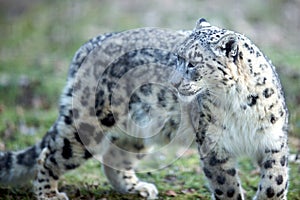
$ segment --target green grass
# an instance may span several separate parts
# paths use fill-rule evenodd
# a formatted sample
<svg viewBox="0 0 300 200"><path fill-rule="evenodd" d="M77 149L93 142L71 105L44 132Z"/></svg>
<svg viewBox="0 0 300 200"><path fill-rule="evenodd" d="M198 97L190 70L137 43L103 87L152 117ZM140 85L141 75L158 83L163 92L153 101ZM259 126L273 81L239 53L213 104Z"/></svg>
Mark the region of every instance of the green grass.
<svg viewBox="0 0 300 200"><path fill-rule="evenodd" d="M160 192L159 199L210 199L210 194L206 185L204 176L199 166L198 156L196 153L180 159L167 168L150 173L139 174L139 177L143 180L156 184ZM71 199L109 199L135 199L139 197L136 195L121 195L114 191L108 183L101 170L101 166L99 162L91 159L79 168L66 174L60 181L59 187L62 192L66 192ZM240 175L243 188L246 192L246 199L250 199L255 194L259 180L259 176L255 173L256 167L253 163L246 159L240 160ZM0 191L3 197L0 199L15 199L28 200L34 197L30 187L24 187L19 189L2 187ZM296 176L291 176L290 181L290 191L287 199L299 200L300 189L299 188L300 181ZM290 170L290 174L297 174L299 169L298 166L292 164Z"/></svg>
<svg viewBox="0 0 300 200"><path fill-rule="evenodd" d="M57 108L59 96L65 83L69 63L74 53L82 43L99 33L129 29L143 26L147 22L163 27L178 28L192 27L199 16L199 9L203 8L201 15L215 22L224 22L230 27L234 25L226 9L218 13L204 6L204 2L188 1L191 5L186 8L190 12L183 14L169 5L168 9L157 7L152 10L147 9L153 4L137 2L129 6L124 3L120 6L115 1L91 1L92 3L80 3L76 1L38 1L30 6L29 10L21 14L10 17L3 10L0 14L0 150L11 150L22 149L37 142L55 121L58 114ZM149 173L138 174L142 179L156 184L160 192L160 199L210 199L210 194L206 185L204 176L199 165L198 155L195 151L188 156L184 156L167 168ZM291 129L289 134L293 137L290 141L291 152L296 152L300 145L300 93L300 55L299 50L292 50L288 47L274 48L270 45L263 48L266 53L277 67L286 95L287 102L290 110ZM90 160L78 169L70 172L63 176L59 183L60 190L66 192L71 199L137 199L136 195L121 195L114 192L101 171L99 162ZM248 6L253 6L245 14L245 18L253 23L279 23L280 19L273 9L279 12L283 2L278 0L269 7L257 6L257 2L247 2ZM255 194L259 177L254 171L257 167L246 158L239 162L241 179L248 199ZM30 185L24 188L14 188L0 187L0 199L33 199L32 189ZM300 170L298 165L290 164L290 186L289 199L295 200L300 199Z"/></svg>

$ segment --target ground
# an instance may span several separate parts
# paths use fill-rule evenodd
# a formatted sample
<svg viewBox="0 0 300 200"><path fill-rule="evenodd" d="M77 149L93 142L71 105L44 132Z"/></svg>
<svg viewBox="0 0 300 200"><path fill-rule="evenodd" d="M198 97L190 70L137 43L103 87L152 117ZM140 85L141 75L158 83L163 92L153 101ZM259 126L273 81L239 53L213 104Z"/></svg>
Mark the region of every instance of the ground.
<svg viewBox="0 0 300 200"><path fill-rule="evenodd" d="M57 116L58 99L66 80L68 66L75 51L88 39L100 33L130 29L145 26L155 26L176 29L182 28L186 29L194 27L195 20L200 17L205 17L213 24L235 30L243 33L250 37L273 61L278 71L283 84L290 112L291 128L289 141L292 152L296 152L300 147L300 65L300 39L298 35L300 31L300 8L299 1L266 1L262 3L257 0L238 4L231 0L224 4L222 0L206 1L189 0L185 1L165 0L158 6L158 1L147 2L134 0L114 1L46 1L26 0L20 5L17 0L7 1L0 1L0 139L0 150L22 149L38 141L55 120ZM191 149L179 160L173 163L169 168L139 175L150 182L155 182L160 192L162 199L197 199L209 199L210 195L205 184L204 176L199 166L198 155L196 149ZM60 183L61 190L67 192L71 199L125 199L112 190L100 170L100 163L91 160L78 169L65 175ZM256 166L244 158L240 161L242 182L248 198L254 194L256 190L258 179L256 172ZM33 195L30 188L15 189L0 187L1 199L32 199ZM296 164L290 164L291 179L289 199L300 199L300 169ZM136 196L126 195L126 199L135 199Z"/></svg>

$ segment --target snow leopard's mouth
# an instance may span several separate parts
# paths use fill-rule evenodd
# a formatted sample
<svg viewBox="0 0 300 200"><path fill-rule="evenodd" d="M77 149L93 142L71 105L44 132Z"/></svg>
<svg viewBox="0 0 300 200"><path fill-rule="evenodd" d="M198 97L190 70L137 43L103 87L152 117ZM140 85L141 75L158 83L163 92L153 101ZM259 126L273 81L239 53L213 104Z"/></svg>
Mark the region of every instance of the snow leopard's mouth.
<svg viewBox="0 0 300 200"><path fill-rule="evenodd" d="M172 75L171 76L170 81L173 86L177 89L180 95L187 96L193 96L201 90L201 86L199 84L199 77L195 78L193 75L195 74L195 66L188 62L183 58L179 56L178 55L177 66L176 64L176 69Z"/></svg>
<svg viewBox="0 0 300 200"><path fill-rule="evenodd" d="M194 95L199 91L200 91L201 88L198 87L196 82L190 81L186 79L182 78L184 79L181 79L178 83L178 80L176 83L172 82L173 86L177 89L180 94L184 96L190 96Z"/></svg>

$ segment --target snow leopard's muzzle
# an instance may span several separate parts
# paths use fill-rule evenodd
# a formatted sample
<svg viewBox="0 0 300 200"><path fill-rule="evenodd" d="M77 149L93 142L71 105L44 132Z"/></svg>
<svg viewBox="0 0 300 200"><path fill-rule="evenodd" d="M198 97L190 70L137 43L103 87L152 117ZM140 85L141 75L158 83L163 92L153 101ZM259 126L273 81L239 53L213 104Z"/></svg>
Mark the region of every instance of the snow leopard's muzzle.
<svg viewBox="0 0 300 200"><path fill-rule="evenodd" d="M172 75L171 76L170 81L173 86L177 89L180 95L186 96L190 96L194 95L201 90L200 82L201 82L202 77L199 73L196 67L181 56L178 56L176 65L176 69Z"/></svg>

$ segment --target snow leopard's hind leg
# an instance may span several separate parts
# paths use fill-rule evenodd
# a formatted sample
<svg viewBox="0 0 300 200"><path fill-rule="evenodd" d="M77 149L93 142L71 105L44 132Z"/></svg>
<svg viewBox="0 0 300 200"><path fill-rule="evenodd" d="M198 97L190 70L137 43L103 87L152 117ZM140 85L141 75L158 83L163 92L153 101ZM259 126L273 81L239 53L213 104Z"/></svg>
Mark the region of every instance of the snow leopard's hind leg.
<svg viewBox="0 0 300 200"><path fill-rule="evenodd" d="M46 166L46 161L49 156L50 152L48 148L46 146L41 153L38 160L36 177L34 181L34 188L35 194L38 199L47 199L68 200L68 198L66 194L58 191L57 185L58 181L58 177L52 173L54 172Z"/></svg>
<svg viewBox="0 0 300 200"><path fill-rule="evenodd" d="M58 191L57 185L60 177L62 175L67 171L74 169L80 166L81 163L92 157L92 156L82 143L76 131L73 132L71 128L66 126L59 122L60 126L56 124L54 126L48 133L44 139L45 147L42 151L37 161L37 169L35 179L33 183L34 187L34 191L36 195L37 199L42 200L64 200L68 199L67 195Z"/></svg>
<svg viewBox="0 0 300 200"><path fill-rule="evenodd" d="M145 155L145 150L143 142L136 142L138 141L133 142L128 140L124 141L125 140L119 139L122 141L116 141L120 144L126 144L127 147L132 147L132 149L126 150L126 146L123 150L122 147L118 147L112 142L110 146L107 151L103 156L103 170L106 176L113 187L116 191L123 193L135 193L141 195L142 197L146 197L150 199L154 199L158 196L158 191L155 185L153 184L141 181L139 179L136 175L134 168L138 161L142 159Z"/></svg>

